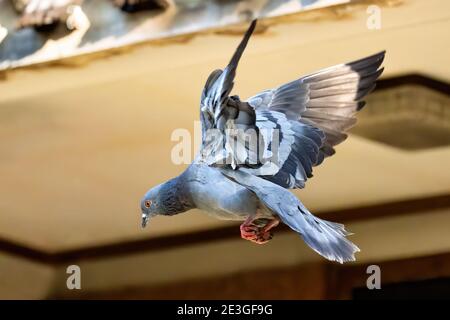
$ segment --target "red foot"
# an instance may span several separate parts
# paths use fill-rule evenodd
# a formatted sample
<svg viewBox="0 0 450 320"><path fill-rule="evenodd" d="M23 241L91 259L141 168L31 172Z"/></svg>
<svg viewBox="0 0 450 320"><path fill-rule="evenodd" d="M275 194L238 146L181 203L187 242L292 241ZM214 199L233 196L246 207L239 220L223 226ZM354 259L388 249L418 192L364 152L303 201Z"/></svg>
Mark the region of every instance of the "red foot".
<svg viewBox="0 0 450 320"><path fill-rule="evenodd" d="M242 238L251 241L256 241L258 238L258 231L259 233L258 227L251 225L247 225L244 223L240 226L241 236Z"/></svg>
<svg viewBox="0 0 450 320"><path fill-rule="evenodd" d="M248 219L240 226L241 236L242 238L258 244L264 244L273 238L273 234L270 230L275 227L280 223L278 219L269 220L265 219Z"/></svg>

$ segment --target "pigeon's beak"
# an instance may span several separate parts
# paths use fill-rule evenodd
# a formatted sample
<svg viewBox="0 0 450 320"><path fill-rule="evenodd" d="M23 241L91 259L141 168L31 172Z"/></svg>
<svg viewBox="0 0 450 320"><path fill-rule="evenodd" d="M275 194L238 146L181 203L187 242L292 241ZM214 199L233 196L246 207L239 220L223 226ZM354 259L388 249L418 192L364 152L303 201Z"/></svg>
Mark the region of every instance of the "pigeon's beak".
<svg viewBox="0 0 450 320"><path fill-rule="evenodd" d="M149 214L147 213L143 213L142 216L142 228L145 228L148 222L149 218Z"/></svg>

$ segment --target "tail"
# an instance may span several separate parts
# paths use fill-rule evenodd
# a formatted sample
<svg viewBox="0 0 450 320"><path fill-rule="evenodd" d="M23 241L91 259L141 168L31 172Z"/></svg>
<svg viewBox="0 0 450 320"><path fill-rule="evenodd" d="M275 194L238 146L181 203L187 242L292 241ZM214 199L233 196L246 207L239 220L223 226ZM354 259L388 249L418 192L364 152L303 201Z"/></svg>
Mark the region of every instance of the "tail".
<svg viewBox="0 0 450 320"><path fill-rule="evenodd" d="M304 241L315 251L327 259L333 261L342 262L355 261L355 253L360 251L358 247L346 238L349 234L345 229L344 225L323 220L318 218L311 214L295 195L282 187L269 181L239 170L233 170L221 169L222 174L230 179L252 191L260 200L272 213L280 218L282 222L301 235Z"/></svg>
<svg viewBox="0 0 450 320"><path fill-rule="evenodd" d="M355 253L360 251L360 249L345 237L352 234L346 231L344 225L323 220L316 217L307 210L300 202L297 208L299 212L298 214L284 214L283 212L279 212L280 219L291 228L300 234L305 242L309 246L315 251L327 259L332 261L336 261L342 264L343 262L355 261Z"/></svg>

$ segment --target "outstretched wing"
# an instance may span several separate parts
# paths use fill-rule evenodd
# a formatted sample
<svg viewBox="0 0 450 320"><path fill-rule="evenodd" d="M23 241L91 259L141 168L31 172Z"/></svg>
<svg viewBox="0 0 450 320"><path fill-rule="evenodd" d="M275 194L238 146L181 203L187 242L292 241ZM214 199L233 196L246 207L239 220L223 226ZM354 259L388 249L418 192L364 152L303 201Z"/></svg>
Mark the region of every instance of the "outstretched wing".
<svg viewBox="0 0 450 320"><path fill-rule="evenodd" d="M203 90L201 100L201 113L202 129L204 133L209 129L214 128L218 128L223 129L224 124L227 119L226 109L227 101L234 84L234 79L236 72L236 68L243 53L250 37L254 30L256 25L256 20L253 20L245 35L235 52L227 67L223 71L219 69L212 72L208 78Z"/></svg>
<svg viewBox="0 0 450 320"><path fill-rule="evenodd" d="M286 188L302 188L308 178L312 177L312 168L334 153L334 146L346 139L346 131L356 122L355 113L364 106L363 98L374 89L376 80L384 69L379 69L384 57L385 51L357 61L332 67L301 78L274 89L264 91L246 101L242 101L236 96L230 96L237 65L257 21L253 21L227 67L223 70L215 70L209 77L204 88L201 102L202 144L200 161L212 166L230 167L266 179Z"/></svg>
<svg viewBox="0 0 450 320"><path fill-rule="evenodd" d="M298 120L302 123L308 124L323 131L326 137L324 145L320 148L319 165L325 156L330 156L335 153L334 146L345 140L347 136L345 132L356 123L355 113L363 108L365 103L362 99L375 88L375 82L384 70L380 68L385 55L385 50L371 56L345 64L337 65L303 77L274 89L264 91L249 99L249 104L257 110L271 110L284 113L288 119Z"/></svg>
<svg viewBox="0 0 450 320"><path fill-rule="evenodd" d="M255 28L256 24L256 20L254 20L246 32L228 65L224 70L216 70L211 73L206 83L202 93L200 114L202 125L202 136L201 161L205 162L209 165L222 166L230 166L234 169L241 165L245 165L250 166L252 165L261 166L261 160L258 154L258 146L264 142L259 137L258 120L255 111L248 103L240 101L239 97L235 96L229 96L233 87L233 82L236 72L236 68L249 39ZM262 156L271 156L267 151ZM248 141L250 137L253 141ZM284 117L281 113L280 117Z"/></svg>
<svg viewBox="0 0 450 320"><path fill-rule="evenodd" d="M385 55L384 51L374 55L349 63L331 67L293 81L274 89L264 91L246 101L254 108L256 113L264 112L275 112L282 113L291 124L295 139L291 146L291 151L285 161L279 164L280 169L275 175L263 177L286 188L303 187L306 179L312 177L312 167L321 164L325 158L335 153L334 147L347 138L347 132L356 122L355 113L362 109L365 103L362 99L375 88L375 82L384 70L380 67ZM320 144L317 140L309 141L314 128L323 138ZM243 169L250 173L261 175L259 171Z"/></svg>

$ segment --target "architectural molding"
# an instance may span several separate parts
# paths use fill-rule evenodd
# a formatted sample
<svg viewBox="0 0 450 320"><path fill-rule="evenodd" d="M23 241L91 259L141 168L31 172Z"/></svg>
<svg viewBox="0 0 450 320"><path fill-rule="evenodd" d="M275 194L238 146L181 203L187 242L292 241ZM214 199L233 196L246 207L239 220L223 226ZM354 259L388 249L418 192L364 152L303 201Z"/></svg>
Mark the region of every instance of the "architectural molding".
<svg viewBox="0 0 450 320"><path fill-rule="evenodd" d="M94 259L127 255L131 254L164 250L203 243L207 242L224 240L232 238L239 237L239 229L235 226L229 226L225 227L207 230L163 236L147 239L137 240L86 247L53 253L46 252L16 243L6 239L0 239L0 251L10 254L33 260L37 262L55 265L66 264L73 261ZM447 208L450 208L450 194L444 194L418 199L411 199L347 209L335 210L320 212L317 215L324 219L344 223L410 214ZM284 232L289 230L287 226L281 225L276 232Z"/></svg>

